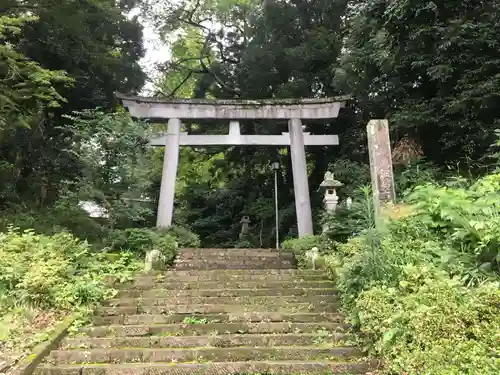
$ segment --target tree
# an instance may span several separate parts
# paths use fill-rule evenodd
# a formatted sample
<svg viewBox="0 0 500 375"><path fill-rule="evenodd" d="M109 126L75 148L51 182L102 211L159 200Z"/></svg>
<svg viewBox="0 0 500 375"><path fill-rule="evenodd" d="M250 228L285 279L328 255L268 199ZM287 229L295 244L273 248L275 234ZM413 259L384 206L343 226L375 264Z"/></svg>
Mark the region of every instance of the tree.
<svg viewBox="0 0 500 375"><path fill-rule="evenodd" d="M65 71L68 77L75 82L72 86L58 88L58 94L67 100L57 108L47 106L51 102L41 103L36 116L25 113L12 112L11 116L20 116L29 127L9 130L3 133L0 146L0 173L2 180L0 191L0 207L11 204L36 205L50 205L57 200L59 192L67 180L71 181L80 178L82 171L78 159L64 151L72 145L72 133L68 127L69 121L62 115L89 108L101 107L105 110L112 110L117 104L113 93L117 91L128 92L138 91L143 85L145 76L138 64L139 58L143 55L142 42L142 29L136 18L128 18L126 12L136 3L132 1L85 0L81 1L53 0L33 1L4 0L1 7L2 13L11 18L19 17L28 13L36 16L37 20L24 24L16 35L8 34L4 40L11 50L37 63L43 69L54 71Z"/></svg>
<svg viewBox="0 0 500 375"><path fill-rule="evenodd" d="M150 154L147 150L146 127L144 123L132 121L129 115L123 110L112 113L105 113L99 110L87 110L67 117L73 122L69 127L72 134L73 145L69 151L75 155L81 166L81 177L69 186L68 192L72 192L76 199L75 204L81 201L90 201L103 208L108 216L109 225L132 226L139 223L146 224L152 213L149 197L147 191L151 183L150 175Z"/></svg>
<svg viewBox="0 0 500 375"><path fill-rule="evenodd" d="M65 100L59 93L56 87L72 82L63 71L53 71L43 68L37 63L27 58L15 50L13 45L7 42L11 38L20 34L22 26L30 22L37 22L35 17L15 17L0 16L0 140L2 139L1 134L8 128L12 129L19 126L28 127L31 119L39 114L43 107L58 107Z"/></svg>
<svg viewBox="0 0 500 375"><path fill-rule="evenodd" d="M394 2L367 0L360 2L351 2L346 30L347 42L341 68L336 71L336 82L345 90L352 93L357 99L365 121L371 117L389 117L396 139L408 135L422 145L426 157L441 164L448 162L467 159L478 161L492 141L493 131L498 125L496 109L499 105L500 71L499 63L500 53L498 1L420 1L410 0Z"/></svg>

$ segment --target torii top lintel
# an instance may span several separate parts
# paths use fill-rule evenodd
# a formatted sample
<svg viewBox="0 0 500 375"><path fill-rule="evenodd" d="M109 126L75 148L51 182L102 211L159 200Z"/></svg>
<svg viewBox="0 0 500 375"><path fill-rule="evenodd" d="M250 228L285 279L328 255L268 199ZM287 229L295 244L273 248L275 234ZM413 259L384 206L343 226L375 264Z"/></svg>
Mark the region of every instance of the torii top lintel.
<svg viewBox="0 0 500 375"><path fill-rule="evenodd" d="M257 100L216 100L194 99L165 99L135 96L128 96L116 92L116 96L129 111L132 117L146 119L167 119L171 118L188 119L287 119L295 118L309 120L324 119L338 118L339 110L345 106L350 97L346 96L329 98L313 99Z"/></svg>

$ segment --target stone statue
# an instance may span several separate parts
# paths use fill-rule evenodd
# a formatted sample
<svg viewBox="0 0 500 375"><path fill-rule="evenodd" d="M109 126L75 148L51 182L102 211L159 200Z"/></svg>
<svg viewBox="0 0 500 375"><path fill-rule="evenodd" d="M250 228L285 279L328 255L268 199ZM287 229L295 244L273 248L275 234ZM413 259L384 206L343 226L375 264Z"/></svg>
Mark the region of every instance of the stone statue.
<svg viewBox="0 0 500 375"><path fill-rule="evenodd" d="M145 258L145 263L144 272L147 273L151 272L154 268L157 268L159 264L163 261L163 257L160 251L156 249L154 249L147 252Z"/></svg>
<svg viewBox="0 0 500 375"><path fill-rule="evenodd" d="M241 239L248 235L249 233L249 227L250 221L249 216L243 216L240 222L242 224L241 231L239 237Z"/></svg>
<svg viewBox="0 0 500 375"><path fill-rule="evenodd" d="M316 270L316 261L319 256L319 250L317 247L313 247L312 249L306 252L306 257L311 260L313 270Z"/></svg>

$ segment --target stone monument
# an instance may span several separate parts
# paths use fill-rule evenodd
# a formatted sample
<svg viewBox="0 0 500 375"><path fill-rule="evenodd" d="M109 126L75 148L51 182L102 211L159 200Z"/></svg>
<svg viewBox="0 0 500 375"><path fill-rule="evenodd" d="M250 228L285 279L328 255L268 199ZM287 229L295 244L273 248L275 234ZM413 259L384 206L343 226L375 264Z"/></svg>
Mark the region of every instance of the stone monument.
<svg viewBox="0 0 500 375"><path fill-rule="evenodd" d="M388 120L370 120L367 126L367 131L371 176L375 213L378 216L382 207L389 204L394 204L396 198L392 162L391 150L388 124Z"/></svg>
<svg viewBox="0 0 500 375"><path fill-rule="evenodd" d="M311 250L307 251L305 255L306 255L307 259L309 259L311 262L313 271L314 270L316 270L316 264L317 260L319 257L319 250L317 247L313 247Z"/></svg>

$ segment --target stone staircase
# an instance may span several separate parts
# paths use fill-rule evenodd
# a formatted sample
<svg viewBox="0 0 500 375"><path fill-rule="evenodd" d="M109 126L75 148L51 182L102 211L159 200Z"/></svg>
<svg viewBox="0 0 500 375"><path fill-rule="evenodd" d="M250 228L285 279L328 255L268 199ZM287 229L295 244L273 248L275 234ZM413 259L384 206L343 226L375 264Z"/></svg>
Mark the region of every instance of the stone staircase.
<svg viewBox="0 0 500 375"><path fill-rule="evenodd" d="M44 363L35 370L36 375L150 375L289 374L360 374L368 371L368 365L357 349L349 344L342 317L338 312L338 301L333 284L322 271L296 270L292 254L260 249L184 249L180 253L174 270L138 278L114 299L108 301L98 309L92 325L81 330L78 335L66 338L58 349L51 352Z"/></svg>

